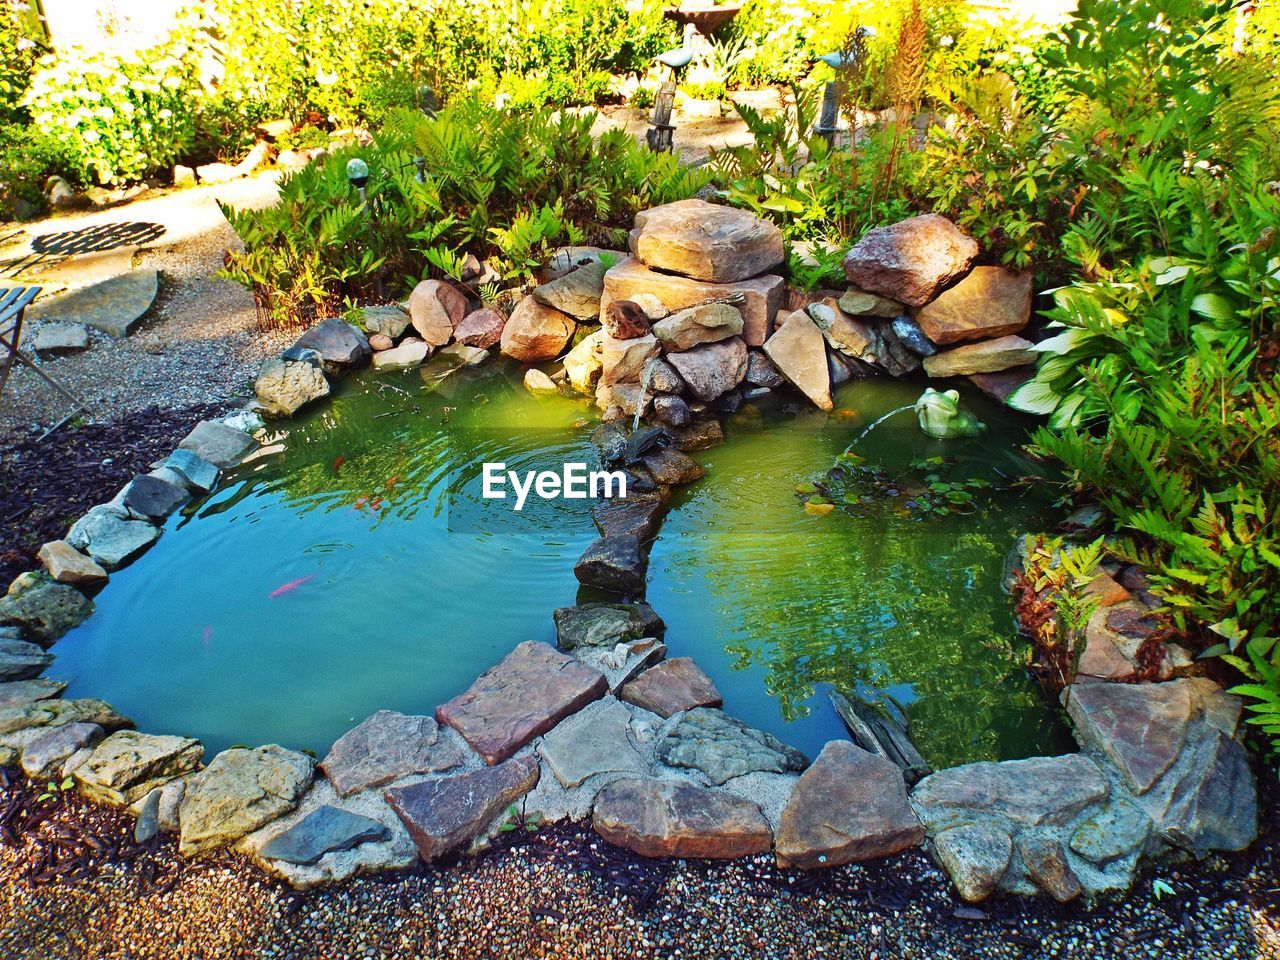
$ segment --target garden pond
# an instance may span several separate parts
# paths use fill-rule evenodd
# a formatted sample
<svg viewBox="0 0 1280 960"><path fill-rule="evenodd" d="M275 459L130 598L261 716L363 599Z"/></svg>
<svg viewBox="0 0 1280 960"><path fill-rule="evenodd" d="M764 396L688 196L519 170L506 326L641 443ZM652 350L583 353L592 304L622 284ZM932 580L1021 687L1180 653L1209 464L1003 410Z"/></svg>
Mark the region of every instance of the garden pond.
<svg viewBox="0 0 1280 960"><path fill-rule="evenodd" d="M51 677L69 682L68 696L100 696L150 731L200 737L210 749L273 742L322 754L337 737L378 708L428 714L525 639L555 642L552 610L597 597L577 584L572 565L595 535L588 500L529 500L523 510L481 496L481 463L503 462L508 470L555 469L572 460L595 464L592 410L585 401L531 397L512 370L452 376L442 386L420 372L347 379L329 402L280 425L258 458L227 475L215 494L171 519L158 546L110 579L90 620L58 642ZM978 496L976 510L925 517L905 505L911 493L863 505L855 491L826 515L806 509L806 493L852 442L857 454L895 476L923 457L953 457L949 475L1000 480L1037 472L1019 452L1026 424L972 390L963 401L991 427L981 439L937 441L921 434L910 411L890 417L859 441L867 426L920 393L920 385L879 378L842 387L834 415L789 410L776 400L743 408L725 422L726 443L695 454L708 476L676 492L650 558L648 600L667 624L669 656L692 656L717 684L731 713L815 756L827 739L848 737L825 692L861 680L892 692L905 707L917 745L934 766L1071 750L1065 730L1025 668L1027 648L1015 633L1009 599L1000 588L1004 555L1019 533L1046 523L1049 492L1034 485Z"/></svg>

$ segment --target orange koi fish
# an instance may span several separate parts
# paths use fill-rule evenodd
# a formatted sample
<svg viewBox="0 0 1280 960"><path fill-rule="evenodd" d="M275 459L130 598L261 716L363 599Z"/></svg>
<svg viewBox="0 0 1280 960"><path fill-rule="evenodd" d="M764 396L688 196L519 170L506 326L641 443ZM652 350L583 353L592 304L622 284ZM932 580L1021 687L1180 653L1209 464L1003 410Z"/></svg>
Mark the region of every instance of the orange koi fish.
<svg viewBox="0 0 1280 960"><path fill-rule="evenodd" d="M282 585L268 594L268 599L273 599L290 593L305 584L314 579L314 574L298 578Z"/></svg>

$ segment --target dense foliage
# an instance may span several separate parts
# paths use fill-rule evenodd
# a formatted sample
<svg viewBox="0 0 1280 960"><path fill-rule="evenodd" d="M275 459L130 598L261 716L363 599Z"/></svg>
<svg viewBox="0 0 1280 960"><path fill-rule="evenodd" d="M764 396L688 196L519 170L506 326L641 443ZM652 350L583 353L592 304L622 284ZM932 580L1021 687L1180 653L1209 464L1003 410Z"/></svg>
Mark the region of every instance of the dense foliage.
<svg viewBox="0 0 1280 960"><path fill-rule="evenodd" d="M616 247L625 245L625 232L639 209L693 195L707 182L708 173L682 166L674 155L649 153L621 130L592 138L593 116L534 109L516 112L465 100L443 109L434 119L408 110L392 116L370 147L340 150L282 182L280 205L264 210L226 211L247 249L229 259L227 275L253 288L264 313L276 325L307 320L316 310L334 310L347 298L370 298L380 277L388 297L400 297L430 272L460 274L462 253L492 259L503 277L518 280L555 245L587 242ZM347 180L346 163L357 155L367 162L372 172L363 205ZM426 174L419 180L417 158Z"/></svg>

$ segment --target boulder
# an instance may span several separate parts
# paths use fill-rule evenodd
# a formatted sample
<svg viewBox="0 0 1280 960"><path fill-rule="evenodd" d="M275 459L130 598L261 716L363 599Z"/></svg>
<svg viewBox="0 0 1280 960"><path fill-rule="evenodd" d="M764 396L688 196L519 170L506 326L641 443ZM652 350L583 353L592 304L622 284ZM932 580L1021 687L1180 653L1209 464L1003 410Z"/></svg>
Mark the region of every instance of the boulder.
<svg viewBox="0 0 1280 960"><path fill-rule="evenodd" d="M640 384L636 382L604 383L603 376L597 386L595 394L596 405L605 412L604 420L617 419L634 416L641 405L642 395ZM651 398L647 394L643 397L645 409L647 409ZM617 411L617 417L609 417L609 410Z"/></svg>
<svg viewBox="0 0 1280 960"><path fill-rule="evenodd" d="M873 330L844 311L835 300L828 298L808 306L807 313L832 348L854 358L869 362L875 362L877 358L875 350L876 340ZM780 315L777 322L783 322Z"/></svg>
<svg viewBox="0 0 1280 960"><path fill-rule="evenodd" d="M123 505L130 515L143 518L155 523L161 522L191 500L191 495L181 483L181 478L175 474L174 478L177 482L170 482L157 475L143 474L134 477L124 491Z"/></svg>
<svg viewBox="0 0 1280 960"><path fill-rule="evenodd" d="M74 722L44 730L26 744L22 754L22 769L29 778L42 782L49 779L59 778L63 763L79 750L95 748L105 735L104 729L96 723Z"/></svg>
<svg viewBox="0 0 1280 960"><path fill-rule="evenodd" d="M543 396L556 395L559 391L555 382L544 372L536 368L531 368L526 371L523 381L524 388L530 393L536 396Z"/></svg>
<svg viewBox="0 0 1280 960"><path fill-rule="evenodd" d="M504 326L500 342L502 353L524 363L536 363L554 359L562 352L575 332L576 324L572 317L546 305L531 297L526 297L517 306Z"/></svg>
<svg viewBox="0 0 1280 960"><path fill-rule="evenodd" d="M1052 758L1037 757L1013 761L973 763L945 769L927 776L916 785L911 796L912 804L921 820L932 831L934 827L985 815L1024 825L1064 824L1091 805L1108 796L1108 782L1096 764L1083 755L1071 754Z"/></svg>
<svg viewBox="0 0 1280 960"><path fill-rule="evenodd" d="M442 738L436 720L427 716L410 716L382 709L337 739L319 766L341 798L411 775L442 772L463 763L463 753L456 745Z"/></svg>
<svg viewBox="0 0 1280 960"><path fill-rule="evenodd" d="M95 799L117 805L131 804L146 796L152 789L195 770L205 750L198 741L174 736L157 736L127 730L111 734L96 747L88 760L75 771L74 777L86 794Z"/></svg>
<svg viewBox="0 0 1280 960"><path fill-rule="evenodd" d="M684 392L687 386L682 378L671 365L664 360L658 359L648 365L648 384L651 391L656 394L680 394Z"/></svg>
<svg viewBox="0 0 1280 960"><path fill-rule="evenodd" d="M199 423L179 444L179 448L190 451L205 461L220 469L226 469L240 464L248 454L257 447L257 443L250 434L216 420L207 420Z"/></svg>
<svg viewBox="0 0 1280 960"><path fill-rule="evenodd" d="M64 540L46 542L38 552L37 557L54 582L76 585L93 586L106 582L108 576L105 570L91 559L78 551Z"/></svg>
<svg viewBox="0 0 1280 960"><path fill-rule="evenodd" d="M669 354L668 360L684 380L692 394L699 400L710 402L741 383L746 373L748 351L745 342L737 336L717 343L706 344L681 353Z"/></svg>
<svg viewBox="0 0 1280 960"><path fill-rule="evenodd" d="M554 613L558 644L563 650L573 650L584 646L611 648L622 641L660 635L666 625L648 604L589 603L573 607L558 608Z"/></svg>
<svg viewBox="0 0 1280 960"><path fill-rule="evenodd" d="M746 373L744 379L745 383L758 387L773 389L786 385L787 381L768 358L761 350L751 349L749 353Z"/></svg>
<svg viewBox="0 0 1280 960"><path fill-rule="evenodd" d="M408 303L410 318L412 325L424 342L432 347L444 346L454 337L454 329L470 311L466 296L450 283L437 280L425 280L417 284L411 294Z"/></svg>
<svg viewBox="0 0 1280 960"><path fill-rule="evenodd" d="M690 657L667 660L647 670L620 688L618 698L666 718L697 707L720 707L724 700L712 681Z"/></svg>
<svg viewBox="0 0 1280 960"><path fill-rule="evenodd" d="M878 326L875 331L874 362L892 377L901 378L917 371L921 366L921 357L904 343L895 331L892 324Z"/></svg>
<svg viewBox="0 0 1280 960"><path fill-rule="evenodd" d="M985 394L1001 403L1005 403L1016 390L1035 376L1035 368L1030 365L991 373L977 373L969 376L970 382Z"/></svg>
<svg viewBox="0 0 1280 960"><path fill-rule="evenodd" d="M601 319L604 331L611 337L621 340L631 339L649 334L651 329L651 321L641 304L631 300L617 300L609 304L608 310L603 311Z"/></svg>
<svg viewBox="0 0 1280 960"><path fill-rule="evenodd" d="M524 756L486 768L386 790L385 798L407 829L423 861L430 862L466 847L505 809L535 786L539 778L539 766L536 758Z"/></svg>
<svg viewBox="0 0 1280 960"><path fill-rule="evenodd" d="M745 210L711 204L696 198L662 205L637 214L631 238L631 249L634 256L647 266L699 280L717 283L727 283L755 277L783 263L785 258L782 235L777 226Z"/></svg>
<svg viewBox="0 0 1280 960"><path fill-rule="evenodd" d="M580 583L607 591L638 596L643 595L646 584L647 560L638 538L629 536L598 538L588 546L575 565L574 573Z"/></svg>
<svg viewBox="0 0 1280 960"><path fill-rule="evenodd" d="M33 678L4 682L0 682L0 710L20 707L61 696L66 687L65 683ZM0 650L0 676L3 676L4 656L3 650Z"/></svg>
<svg viewBox="0 0 1280 960"><path fill-rule="evenodd" d="M631 712L615 699L596 701L559 724L542 739L536 750L561 785L567 788L577 787L589 778L602 774L646 774L649 765L633 743L630 734Z"/></svg>
<svg viewBox="0 0 1280 960"><path fill-rule="evenodd" d="M294 348L314 350L320 355L324 371L331 375L337 375L349 369L357 368L369 362L371 351L368 341L359 329L338 318L331 318L323 321L305 332L294 344Z"/></svg>
<svg viewBox="0 0 1280 960"><path fill-rule="evenodd" d="M938 353L923 360L924 369L929 376L936 378L998 372L1035 363L1037 356L1032 343L1020 337L1011 335L996 339L969 344Z"/></svg>
<svg viewBox="0 0 1280 960"><path fill-rule="evenodd" d="M211 491L216 485L220 476L220 469L189 450L180 448L173 451L164 462L163 466L177 475L190 490L201 492Z"/></svg>
<svg viewBox="0 0 1280 960"><path fill-rule="evenodd" d="M782 743L769 734L751 727L717 709L699 708L687 712L657 745L657 757L669 766L700 770L717 786L733 778L756 772L797 772L807 767L807 759L798 751Z"/></svg>
<svg viewBox="0 0 1280 960"><path fill-rule="evenodd" d="M993 893L1009 868L1013 850L1012 839L1008 832L995 825L987 823L966 823L943 831L932 839L932 849L939 862L949 875L962 898L970 902L981 902Z"/></svg>
<svg viewBox="0 0 1280 960"><path fill-rule="evenodd" d="M390 828L379 821L327 804L314 810L301 820L263 845L258 852L261 857L299 865L313 865L328 853L350 850L365 843L386 841L391 838Z"/></svg>
<svg viewBox="0 0 1280 960"><path fill-rule="evenodd" d="M657 484L664 486L679 486L688 484L702 478L705 474L704 468L683 452L670 447L662 447L642 457L642 463Z"/></svg>
<svg viewBox="0 0 1280 960"><path fill-rule="evenodd" d="M635 260L630 259L611 268L605 276L602 310L607 318L610 305L619 299L643 303L645 298L656 298L669 313L717 300L734 303L743 318L743 339L751 346L761 346L771 330L774 317L782 305L785 293L785 284L780 276L770 275L724 284L708 283L652 270Z"/></svg>
<svg viewBox="0 0 1280 960"><path fill-rule="evenodd" d="M1033 292L1032 273L991 266L978 266L957 284L941 293L937 298L915 310L914 318L928 338L935 344L944 345L965 341L999 338L1020 332L1030 320Z"/></svg>
<svg viewBox="0 0 1280 960"><path fill-rule="evenodd" d="M372 361L373 369L377 371L395 371L413 369L421 366L430 351L428 344L417 339L407 340L396 347L373 354Z"/></svg>
<svg viewBox="0 0 1280 960"><path fill-rule="evenodd" d="M587 265L607 260L613 263L617 263L629 258L625 252L614 251L594 246L584 246L580 245L563 247L556 249L538 274L541 283L549 282Z"/></svg>
<svg viewBox="0 0 1280 960"><path fill-rule="evenodd" d="M892 332L907 349L921 357L928 357L937 353L937 347L926 335L919 325L912 317L904 315L893 319L890 325Z"/></svg>
<svg viewBox="0 0 1280 960"><path fill-rule="evenodd" d="M1043 837L1022 835L1018 838L1015 846L1027 874L1037 887L1062 904L1079 896L1082 892L1081 884L1071 869L1060 843Z"/></svg>
<svg viewBox="0 0 1280 960"><path fill-rule="evenodd" d="M187 784L180 808L179 852L187 856L201 854L223 847L293 810L313 780L314 761L305 755L273 745L253 749L231 748L219 754Z"/></svg>
<svg viewBox="0 0 1280 960"><path fill-rule="evenodd" d="M262 364L254 385L255 394L264 412L270 415L284 417L291 416L307 404L329 395L330 390L328 382L322 371L311 364L279 358L270 358Z"/></svg>
<svg viewBox="0 0 1280 960"><path fill-rule="evenodd" d="M743 316L737 308L728 303L707 303L678 311L652 325L653 332L661 342L666 353L684 351L701 344L715 342L741 335L743 331Z"/></svg>
<svg viewBox="0 0 1280 960"><path fill-rule="evenodd" d="M506 317L496 310L486 307L469 313L454 327L454 337L456 341L468 346L484 349L490 348L500 343L503 330L507 321Z"/></svg>
<svg viewBox="0 0 1280 960"><path fill-rule="evenodd" d="M658 493L630 492L626 498L597 498L592 506L593 518L602 537L635 537L643 542L651 539L658 533L665 511L665 504Z"/></svg>
<svg viewBox="0 0 1280 960"><path fill-rule="evenodd" d="M605 273L610 266L599 260L579 267L536 288L532 295L537 301L580 320L595 320L600 314L600 306Z"/></svg>
<svg viewBox="0 0 1280 960"><path fill-rule="evenodd" d="M678 427L686 426L692 421L693 415L688 403L679 396L662 395L655 397L653 405L654 409L654 415L658 421L669 426Z"/></svg>
<svg viewBox="0 0 1280 960"><path fill-rule="evenodd" d="M676 448L686 452L694 450L709 449L724 442L723 428L718 420L714 418L699 419L687 426L678 428L672 427L664 427L664 432Z"/></svg>
<svg viewBox="0 0 1280 960"><path fill-rule="evenodd" d="M593 332L580 340L564 357L563 364L568 384L579 394L592 395L602 374L603 366L602 351L606 332L602 329Z"/></svg>
<svg viewBox="0 0 1280 960"><path fill-rule="evenodd" d="M437 720L452 727L491 765L506 759L531 740L555 726L564 718L605 694L608 686L602 675L546 644L526 641L520 644L498 664L480 676L466 692L436 709Z"/></svg>
<svg viewBox="0 0 1280 960"><path fill-rule="evenodd" d="M0 681L6 684L16 681L30 680L39 676L53 662L54 657L35 644L4 637L0 639Z"/></svg>
<svg viewBox="0 0 1280 960"><path fill-rule="evenodd" d="M370 306L362 308L361 312L364 329L368 334L384 336L393 342L399 340L410 326L410 316L404 308L396 304L380 306Z"/></svg>
<svg viewBox="0 0 1280 960"><path fill-rule="evenodd" d="M890 319L900 316L905 311L902 303L862 290L855 286L851 286L839 297L838 306L847 314L854 317L864 316Z"/></svg>
<svg viewBox="0 0 1280 960"><path fill-rule="evenodd" d="M830 411L835 407L831 392L831 381L827 363L826 342L822 332L806 313L798 311L789 315L764 345L764 352L783 376L822 410Z"/></svg>
<svg viewBox="0 0 1280 960"><path fill-rule="evenodd" d="M128 519L117 514L109 507L97 506L71 526L66 539L70 545L85 552L106 571L113 571L131 562L147 550L161 536L161 530L149 521Z"/></svg>
<svg viewBox="0 0 1280 960"><path fill-rule="evenodd" d="M926 214L869 230L844 258L844 269L848 279L863 290L912 306L924 306L948 284L965 275L979 251L977 243L961 231L948 219L936 214Z"/></svg>
<svg viewBox="0 0 1280 960"><path fill-rule="evenodd" d="M624 779L608 785L597 795L592 814L592 827L608 842L646 857L667 858L728 859L764 853L770 849L772 837L768 822L756 804L743 798L686 783L643 779Z"/></svg>
<svg viewBox="0 0 1280 960"><path fill-rule="evenodd" d="M776 848L779 865L809 869L824 868L885 856L921 843L925 831L909 804L902 772L897 766L846 741L830 741L813 764L799 778L778 822Z"/></svg>
<svg viewBox="0 0 1280 960"><path fill-rule="evenodd" d="M23 636L47 646L84 621L93 611L93 603L73 586L42 579L24 582L16 581L5 596L0 599L0 625L13 625L19 627Z"/></svg>
<svg viewBox="0 0 1280 960"><path fill-rule="evenodd" d="M641 383L645 368L650 361L658 357L660 350L658 339L652 334L628 340L617 340L607 335L601 341L602 380L605 384L614 385L621 383Z"/></svg>

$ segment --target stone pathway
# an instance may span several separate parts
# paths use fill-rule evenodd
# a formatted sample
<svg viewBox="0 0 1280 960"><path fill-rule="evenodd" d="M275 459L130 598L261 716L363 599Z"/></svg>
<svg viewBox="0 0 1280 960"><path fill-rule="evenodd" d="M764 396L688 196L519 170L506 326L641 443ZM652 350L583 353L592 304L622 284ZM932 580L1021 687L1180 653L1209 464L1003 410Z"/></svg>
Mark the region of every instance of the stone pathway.
<svg viewBox="0 0 1280 960"><path fill-rule="evenodd" d="M74 320L77 327L90 322L108 332L93 331L85 347L74 352L41 351L49 371L94 408L88 419L106 420L155 405L168 409L230 399L243 390L263 358L279 349L273 338L259 335L252 296L239 285L215 278L226 250L239 242L217 207L219 198L234 205L258 206L275 200L273 173L218 186L149 193L135 201L108 209L66 215L23 225L21 237L0 246L1 284L22 280L44 286L46 292L27 314L32 321L29 346L40 346L42 316L50 321ZM65 401L28 371L17 368L0 402L0 438L59 420ZM145 224L164 227L162 235L138 234L141 241L105 251L48 259L30 267L34 247L40 247L42 238L74 232L85 233L106 224ZM121 298L137 305L115 316ZM17 277L11 275L12 264L29 264ZM111 311L98 310L105 290ZM148 297L156 302L136 318ZM54 300L61 291L71 291L71 299ZM117 288L122 284L129 287L124 297Z"/></svg>

